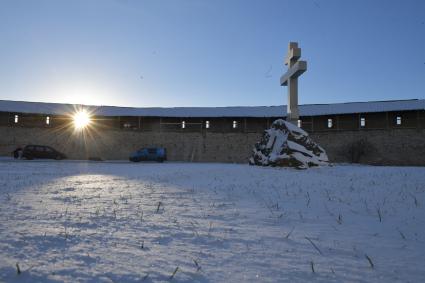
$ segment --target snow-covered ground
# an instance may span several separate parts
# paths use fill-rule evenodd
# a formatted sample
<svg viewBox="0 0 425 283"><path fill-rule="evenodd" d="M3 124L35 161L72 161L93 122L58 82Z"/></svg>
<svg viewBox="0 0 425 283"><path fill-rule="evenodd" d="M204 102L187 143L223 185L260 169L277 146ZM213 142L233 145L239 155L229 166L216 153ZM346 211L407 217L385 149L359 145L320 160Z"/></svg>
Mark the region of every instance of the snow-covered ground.
<svg viewBox="0 0 425 283"><path fill-rule="evenodd" d="M191 281L212 282L304 282L308 281L329 282L425 282L425 169L410 167L337 166L299 171L291 169L268 168L230 164L146 163L142 164L118 163L15 161L2 160L0 164L0 282L137 282L166 281L187 282ZM17 275L17 262L21 273Z"/></svg>

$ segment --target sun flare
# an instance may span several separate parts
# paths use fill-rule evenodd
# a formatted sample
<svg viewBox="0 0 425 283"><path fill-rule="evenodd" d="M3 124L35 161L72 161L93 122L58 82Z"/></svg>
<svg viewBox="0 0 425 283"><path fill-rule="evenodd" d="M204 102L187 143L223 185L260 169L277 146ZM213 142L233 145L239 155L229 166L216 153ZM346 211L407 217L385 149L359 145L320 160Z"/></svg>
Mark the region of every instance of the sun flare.
<svg viewBox="0 0 425 283"><path fill-rule="evenodd" d="M91 118L89 114L84 110L80 110L73 115L73 119L74 125L76 129L83 129L87 127L91 122Z"/></svg>

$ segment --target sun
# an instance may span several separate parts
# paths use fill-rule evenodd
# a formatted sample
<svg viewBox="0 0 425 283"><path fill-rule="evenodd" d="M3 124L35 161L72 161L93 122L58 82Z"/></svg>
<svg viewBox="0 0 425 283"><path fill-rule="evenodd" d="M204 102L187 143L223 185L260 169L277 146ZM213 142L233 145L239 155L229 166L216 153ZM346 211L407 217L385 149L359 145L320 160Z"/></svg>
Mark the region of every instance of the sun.
<svg viewBox="0 0 425 283"><path fill-rule="evenodd" d="M91 122L91 118L89 114L84 110L80 110L73 115L73 120L75 128L81 130L87 127Z"/></svg>

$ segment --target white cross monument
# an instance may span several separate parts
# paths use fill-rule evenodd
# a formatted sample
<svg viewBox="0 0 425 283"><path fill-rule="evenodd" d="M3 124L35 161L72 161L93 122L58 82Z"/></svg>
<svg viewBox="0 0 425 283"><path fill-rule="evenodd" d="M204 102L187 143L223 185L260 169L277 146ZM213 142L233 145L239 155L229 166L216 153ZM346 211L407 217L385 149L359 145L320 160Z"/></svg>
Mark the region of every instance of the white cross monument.
<svg viewBox="0 0 425 283"><path fill-rule="evenodd" d="M301 56L301 50L298 46L298 42L290 42L287 55L284 64L288 66L288 71L280 78L280 82L281 86L288 86L288 95L287 116L287 120L292 123L296 125L299 118L298 103L298 77L307 70L307 61L297 61Z"/></svg>

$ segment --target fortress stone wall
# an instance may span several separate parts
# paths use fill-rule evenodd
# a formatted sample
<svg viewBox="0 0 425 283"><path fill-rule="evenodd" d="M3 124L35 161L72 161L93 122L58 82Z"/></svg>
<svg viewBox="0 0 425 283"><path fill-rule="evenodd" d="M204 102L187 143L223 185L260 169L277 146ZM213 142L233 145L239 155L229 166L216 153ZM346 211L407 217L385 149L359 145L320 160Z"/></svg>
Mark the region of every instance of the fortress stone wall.
<svg viewBox="0 0 425 283"><path fill-rule="evenodd" d="M71 129L63 130L52 128L39 128L9 127L0 127L0 155L9 156L16 147L31 144L49 145L63 152L71 159L86 159L90 157L99 157L106 160L126 160L131 152L141 147L162 146L167 149L169 161L215 162L247 163L254 144L261 138L262 132L252 133L236 132L232 133L202 132L154 132L126 131L110 129L99 131L92 131L85 136L75 132ZM354 161L366 164L385 165L425 165L425 129L392 129L352 131L322 132L311 133L311 137L325 148L332 162L350 162ZM363 149L359 148L360 144Z"/></svg>
<svg viewBox="0 0 425 283"><path fill-rule="evenodd" d="M377 165L392 165L415 166L425 166L425 129L383 129L381 130L345 131L333 132L323 132L310 134L312 138L325 148L332 162L354 162L352 155L354 147L354 153L359 150L358 146L364 146L364 151L360 156L358 163Z"/></svg>

